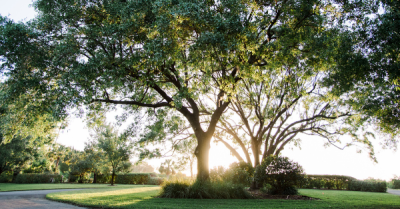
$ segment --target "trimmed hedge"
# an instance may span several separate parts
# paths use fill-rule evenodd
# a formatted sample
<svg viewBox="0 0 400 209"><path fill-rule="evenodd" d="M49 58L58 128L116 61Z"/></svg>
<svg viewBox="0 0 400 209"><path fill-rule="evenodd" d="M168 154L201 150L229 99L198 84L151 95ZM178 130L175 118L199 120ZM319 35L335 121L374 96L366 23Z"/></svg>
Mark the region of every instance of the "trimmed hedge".
<svg viewBox="0 0 400 209"><path fill-rule="evenodd" d="M62 179L62 176L57 174L18 174L15 180L15 183L56 183L61 183Z"/></svg>
<svg viewBox="0 0 400 209"><path fill-rule="evenodd" d="M349 182L349 186L348 190L353 191L359 191L376 192L386 192L387 190L387 185L385 181L367 181L369 180L363 181L356 180Z"/></svg>
<svg viewBox="0 0 400 209"><path fill-rule="evenodd" d="M114 183L119 184L148 184L150 180L154 174L150 173L130 173L128 174L116 174L115 176ZM107 174L98 174L96 177L96 183L110 183L111 181L111 175ZM155 184L153 180L152 185L158 185L160 184ZM160 180L154 180L157 182Z"/></svg>
<svg viewBox="0 0 400 209"><path fill-rule="evenodd" d="M347 190L348 188L349 182L356 180L355 178L349 176L333 175L305 175L303 181L302 180L298 186L300 188L310 189L315 188L319 189L323 188L326 189L330 189Z"/></svg>
<svg viewBox="0 0 400 209"><path fill-rule="evenodd" d="M105 174L98 174L96 177L96 183L110 183L111 181L111 175Z"/></svg>
<svg viewBox="0 0 400 209"><path fill-rule="evenodd" d="M150 178L150 174L148 173L133 173L129 174L120 174L116 175L115 182L115 183L120 184L147 184Z"/></svg>

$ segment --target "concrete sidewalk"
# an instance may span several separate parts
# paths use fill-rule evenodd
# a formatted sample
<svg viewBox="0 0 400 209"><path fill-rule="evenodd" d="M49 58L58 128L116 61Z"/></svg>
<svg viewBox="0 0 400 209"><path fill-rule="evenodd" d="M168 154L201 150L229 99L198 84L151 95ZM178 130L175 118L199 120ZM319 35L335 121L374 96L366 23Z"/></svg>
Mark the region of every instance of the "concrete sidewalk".
<svg viewBox="0 0 400 209"><path fill-rule="evenodd" d="M74 208L78 209L82 209L84 207L80 207L72 205L48 200L45 198L48 193L60 192L65 191L78 190L76 189L59 189L57 190L42 190L20 191L4 192L0 192L0 209L58 209L70 209Z"/></svg>

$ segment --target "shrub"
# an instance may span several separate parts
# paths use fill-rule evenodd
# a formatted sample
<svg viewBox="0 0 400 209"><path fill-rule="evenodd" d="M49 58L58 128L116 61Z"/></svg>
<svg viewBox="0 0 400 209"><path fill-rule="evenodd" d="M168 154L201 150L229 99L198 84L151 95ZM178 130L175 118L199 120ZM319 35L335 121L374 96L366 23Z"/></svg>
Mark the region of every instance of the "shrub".
<svg viewBox="0 0 400 209"><path fill-rule="evenodd" d="M148 173L132 173L130 174L120 174L116 175L115 183L120 184L147 184L150 178L150 174Z"/></svg>
<svg viewBox="0 0 400 209"><path fill-rule="evenodd" d="M303 171L302 167L297 163L291 161L286 157L270 156L263 160L260 166L257 166L255 174L254 179L258 185L262 185L264 186L268 184L270 185L270 189L266 190L269 194L290 195L298 194L296 186L302 181L303 177L301 174Z"/></svg>
<svg viewBox="0 0 400 209"><path fill-rule="evenodd" d="M15 183L60 183L62 179L62 176L57 174L18 174L15 180Z"/></svg>
<svg viewBox="0 0 400 209"><path fill-rule="evenodd" d="M400 180L397 180L393 179L392 182L392 186L393 184L392 188L395 189L400 189Z"/></svg>
<svg viewBox="0 0 400 209"><path fill-rule="evenodd" d="M235 184L240 184L246 186L250 186L251 183L253 179L254 169L251 165L251 164L243 162L237 163L239 162L235 162L231 164L230 165L228 169L226 169L221 166L218 167L210 170L210 177L211 181L216 182L222 181L227 182L229 182Z"/></svg>
<svg viewBox="0 0 400 209"><path fill-rule="evenodd" d="M80 175L76 175L70 174L68 177L68 182L72 183L77 182L78 182L79 176Z"/></svg>
<svg viewBox="0 0 400 209"><path fill-rule="evenodd" d="M242 185L233 184L229 182L217 181L212 182L208 181L197 181L192 184L188 181L182 181L178 182L166 182L163 187L159 197L168 198L179 198L202 199L248 199L253 198L245 189Z"/></svg>
<svg viewBox="0 0 400 209"><path fill-rule="evenodd" d="M164 183L165 179L166 178L156 177L150 177L150 178L147 183L149 185L162 185Z"/></svg>
<svg viewBox="0 0 400 209"><path fill-rule="evenodd" d="M350 182L349 183L348 190L353 191L358 191L377 192L386 192L387 190L387 185L385 181L376 181L366 180L362 181L358 180L354 180Z"/></svg>
<svg viewBox="0 0 400 209"><path fill-rule="evenodd" d="M12 182L12 178L13 176L11 172L4 172L0 174L0 183L10 183Z"/></svg>

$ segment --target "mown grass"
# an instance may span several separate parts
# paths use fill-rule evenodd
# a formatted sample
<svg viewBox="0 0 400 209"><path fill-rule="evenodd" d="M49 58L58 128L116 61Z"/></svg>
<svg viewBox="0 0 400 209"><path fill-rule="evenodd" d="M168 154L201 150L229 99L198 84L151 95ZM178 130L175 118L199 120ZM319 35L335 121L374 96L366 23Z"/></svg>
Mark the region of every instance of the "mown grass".
<svg viewBox="0 0 400 209"><path fill-rule="evenodd" d="M65 183L57 184L50 183L46 184L25 184L5 183L0 183L0 192L11 191L15 191L36 190L57 189L72 189L93 188L110 188L109 184L69 184ZM119 185L119 188L124 187L132 187L132 185Z"/></svg>
<svg viewBox="0 0 400 209"><path fill-rule="evenodd" d="M82 190L48 194L47 198L53 200L71 203L83 206L93 207L116 208L227 208L231 209L240 208L375 208L400 208L400 197L398 196L386 193L378 193L346 191L313 190L303 189L299 190L301 195L305 195L311 197L319 198L322 200L282 200L238 199L178 199L156 198L160 191L160 187L154 186L137 186L133 188L126 188L118 186L117 187L92 190Z"/></svg>

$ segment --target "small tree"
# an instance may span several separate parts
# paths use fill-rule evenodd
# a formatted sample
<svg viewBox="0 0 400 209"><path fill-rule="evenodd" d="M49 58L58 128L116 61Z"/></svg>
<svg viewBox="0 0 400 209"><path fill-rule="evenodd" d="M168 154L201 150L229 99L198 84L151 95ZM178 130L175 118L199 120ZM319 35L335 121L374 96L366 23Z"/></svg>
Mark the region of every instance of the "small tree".
<svg viewBox="0 0 400 209"><path fill-rule="evenodd" d="M97 146L103 153L106 158L106 160L112 168L112 172L111 185L114 185L114 179L116 172L121 172L121 171L129 169L130 165L129 159L132 154L133 145L128 139L127 135L118 135L118 132L114 130L113 126L107 125L102 126L96 129L96 139L98 143Z"/></svg>

